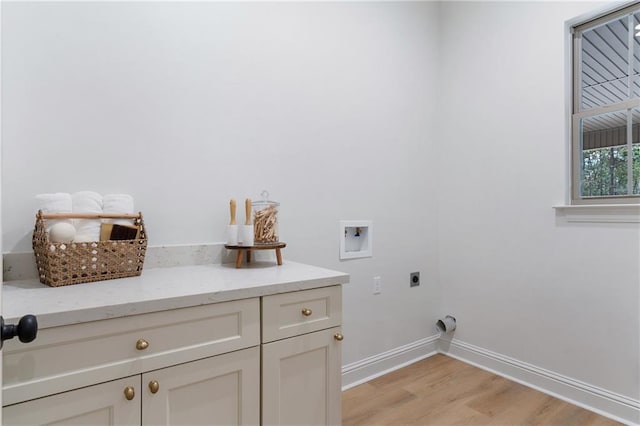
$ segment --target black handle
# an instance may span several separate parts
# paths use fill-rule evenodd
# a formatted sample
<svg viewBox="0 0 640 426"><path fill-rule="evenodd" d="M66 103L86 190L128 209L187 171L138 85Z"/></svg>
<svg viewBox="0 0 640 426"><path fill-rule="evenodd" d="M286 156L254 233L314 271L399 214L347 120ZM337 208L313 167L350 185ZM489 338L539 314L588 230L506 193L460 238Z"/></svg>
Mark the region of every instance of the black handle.
<svg viewBox="0 0 640 426"><path fill-rule="evenodd" d="M24 315L19 321L17 326L13 324L5 324L3 319L0 315L0 348L2 348L2 341L10 339L18 335L19 340L24 343L28 343L32 341L36 338L38 329L37 318L33 315Z"/></svg>

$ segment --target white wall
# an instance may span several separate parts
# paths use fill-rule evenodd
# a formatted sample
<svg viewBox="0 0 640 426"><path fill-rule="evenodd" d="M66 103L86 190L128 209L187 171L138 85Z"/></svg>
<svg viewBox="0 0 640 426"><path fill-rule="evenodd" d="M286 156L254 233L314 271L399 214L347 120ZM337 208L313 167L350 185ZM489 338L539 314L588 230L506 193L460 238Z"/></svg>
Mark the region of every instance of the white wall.
<svg viewBox="0 0 640 426"><path fill-rule="evenodd" d="M283 259L310 263L351 273L351 284L344 287L344 364L349 363L432 335L436 316L435 139L433 129L437 43L437 3L336 3L108 2L30 3L3 3L2 209L4 252L28 252L35 214L33 198L36 193L90 189L103 193L131 192L145 217L151 245L223 242L229 199L258 198L263 188L282 203L280 221L281 239L287 243ZM341 262L338 258L338 221L363 218L374 222L374 258ZM422 287L409 290L409 272L422 271ZM372 276L382 276L383 293L372 296Z"/></svg>
<svg viewBox="0 0 640 426"><path fill-rule="evenodd" d="M439 175L447 178L447 185L438 187L438 264L444 309L458 318L459 325L454 338L637 400L640 394L639 345L640 232L637 224L586 224L570 226L557 219L552 206L564 203L566 171L565 116L564 21L596 8L597 4L571 3L448 2L442 4L442 44L445 53L441 57L442 92L439 117L441 141L438 145Z"/></svg>
<svg viewBox="0 0 640 426"><path fill-rule="evenodd" d="M448 312L459 318L455 338L635 399L638 394L638 257L639 227L626 225L562 225L551 206L564 202L566 189L564 21L598 6L581 3L444 2L440 3L242 3L61 3L3 3L2 24L2 222L4 252L29 251L34 211L33 195L41 192L89 190L132 193L144 214L152 245L222 242L229 198L257 197L264 187L282 204L280 223L286 258L350 272L352 283L344 287L344 365L429 337L436 317ZM374 258L341 262L338 258L338 220L373 219L375 230ZM408 273L421 271L423 286L409 290ZM383 278L383 294L371 295L372 276Z"/></svg>

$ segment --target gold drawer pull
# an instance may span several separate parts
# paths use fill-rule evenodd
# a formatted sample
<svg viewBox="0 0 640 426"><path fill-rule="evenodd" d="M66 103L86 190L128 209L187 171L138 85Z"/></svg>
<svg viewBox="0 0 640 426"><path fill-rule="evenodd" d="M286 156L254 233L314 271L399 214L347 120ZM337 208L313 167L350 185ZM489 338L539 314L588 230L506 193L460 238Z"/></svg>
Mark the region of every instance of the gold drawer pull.
<svg viewBox="0 0 640 426"><path fill-rule="evenodd" d="M136 343L136 349L139 350L144 350L148 348L149 347L149 343L145 340L143 339L139 339Z"/></svg>
<svg viewBox="0 0 640 426"><path fill-rule="evenodd" d="M312 315L312 310L308 308L304 308L302 311L302 313L304 316L308 316Z"/></svg>
<svg viewBox="0 0 640 426"><path fill-rule="evenodd" d="M124 394L126 399L130 401L131 400L133 400L135 396L135 392L133 387L129 386L127 386L124 390Z"/></svg>
<svg viewBox="0 0 640 426"><path fill-rule="evenodd" d="M156 394L158 392L159 388L159 382L155 380L154 380L150 382L149 382L148 386L152 394Z"/></svg>
<svg viewBox="0 0 640 426"><path fill-rule="evenodd" d="M345 338L344 337L341 333L336 333L334 336L335 340L340 341L341 341Z"/></svg>

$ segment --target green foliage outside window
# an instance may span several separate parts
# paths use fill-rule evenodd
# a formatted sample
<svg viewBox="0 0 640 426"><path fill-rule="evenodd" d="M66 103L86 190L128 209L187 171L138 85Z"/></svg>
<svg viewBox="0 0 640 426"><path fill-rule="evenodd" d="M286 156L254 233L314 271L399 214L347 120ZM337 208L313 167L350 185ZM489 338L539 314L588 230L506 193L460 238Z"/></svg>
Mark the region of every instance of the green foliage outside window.
<svg viewBox="0 0 640 426"><path fill-rule="evenodd" d="M583 151L582 166L582 196L587 197L620 195L627 195L627 172L628 150L627 146L616 146L612 147L602 148L587 150ZM633 190L633 194L640 194L640 145L634 145L632 149L633 160L633 175L632 180Z"/></svg>

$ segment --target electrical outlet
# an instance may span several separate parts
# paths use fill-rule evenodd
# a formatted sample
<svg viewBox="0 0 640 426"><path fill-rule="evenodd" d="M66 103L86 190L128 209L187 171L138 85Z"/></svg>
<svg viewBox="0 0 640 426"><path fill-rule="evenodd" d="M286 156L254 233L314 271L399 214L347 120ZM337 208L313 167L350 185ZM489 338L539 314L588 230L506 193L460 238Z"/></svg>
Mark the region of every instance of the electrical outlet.
<svg viewBox="0 0 640 426"><path fill-rule="evenodd" d="M410 274L410 287L416 287L420 285L420 272L414 272Z"/></svg>
<svg viewBox="0 0 640 426"><path fill-rule="evenodd" d="M380 276L375 276L373 279L373 294L380 294L381 292L381 287L382 285Z"/></svg>

